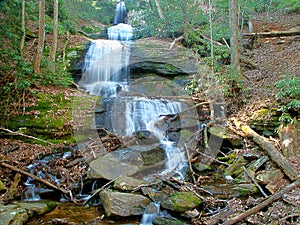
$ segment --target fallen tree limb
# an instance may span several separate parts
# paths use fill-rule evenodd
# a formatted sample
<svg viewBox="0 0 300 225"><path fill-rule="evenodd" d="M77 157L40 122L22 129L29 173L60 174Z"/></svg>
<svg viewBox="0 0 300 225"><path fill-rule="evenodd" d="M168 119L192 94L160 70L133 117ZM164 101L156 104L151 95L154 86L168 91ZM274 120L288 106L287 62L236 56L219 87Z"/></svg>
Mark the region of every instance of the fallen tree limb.
<svg viewBox="0 0 300 225"><path fill-rule="evenodd" d="M240 121L234 120L235 125L243 131L247 137L251 137L261 148L267 152L270 157L272 161L276 163L290 179L290 180L294 181L296 180L298 175L297 176L296 170L292 164L271 144L265 137L261 136L258 134L247 125L243 124Z"/></svg>
<svg viewBox="0 0 300 225"><path fill-rule="evenodd" d="M180 41L184 39L184 36L182 35L179 37L174 39L174 40L171 44L169 50L170 50L174 47L175 43Z"/></svg>
<svg viewBox="0 0 300 225"><path fill-rule="evenodd" d="M66 195L70 196L70 192L69 191L56 186L55 185L51 183L46 180L40 178L30 173L20 169L16 167L3 162L0 162L0 166L5 167L18 173L28 176L41 183L51 188L59 191Z"/></svg>
<svg viewBox="0 0 300 225"><path fill-rule="evenodd" d="M253 214L258 212L275 201L279 199L286 193L292 190L297 187L300 187L300 178L293 183L287 186L273 195L268 198L259 204L252 208L248 210L243 213L238 215L235 217L224 222L222 225L231 225L236 223L244 219Z"/></svg>
<svg viewBox="0 0 300 225"><path fill-rule="evenodd" d="M109 185L121 177L122 176L119 176L114 179L110 181L104 185L100 188L98 189L90 196L89 195L88 199L82 204L85 205L96 195L103 190Z"/></svg>
<svg viewBox="0 0 300 225"><path fill-rule="evenodd" d="M29 135L24 134L17 132L15 132L5 128L0 128L0 130L2 130L13 135L16 135L24 137L35 140L51 145L55 145L53 143L46 141L43 140Z"/></svg>
<svg viewBox="0 0 300 225"><path fill-rule="evenodd" d="M275 31L267 32L251 33L243 33L243 36L247 37L251 36L264 37L274 37L289 36L293 36L300 35L300 29L290 29L292 30L282 31Z"/></svg>

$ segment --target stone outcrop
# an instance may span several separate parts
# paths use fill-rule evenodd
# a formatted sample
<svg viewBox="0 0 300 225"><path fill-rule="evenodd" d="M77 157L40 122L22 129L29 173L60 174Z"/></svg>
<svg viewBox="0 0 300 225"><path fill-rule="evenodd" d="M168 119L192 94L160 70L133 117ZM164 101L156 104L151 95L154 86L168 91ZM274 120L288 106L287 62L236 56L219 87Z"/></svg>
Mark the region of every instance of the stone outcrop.
<svg viewBox="0 0 300 225"><path fill-rule="evenodd" d="M143 214L147 206L151 203L150 199L141 195L136 194L124 193L113 191L107 190L100 193L100 198L103 206L105 210L105 213L108 217L113 215L118 216L122 216L127 217L125 216L141 215Z"/></svg>
<svg viewBox="0 0 300 225"><path fill-rule="evenodd" d="M181 74L193 74L197 72L196 64L197 62L195 55L192 51L185 48L177 46L169 50L171 43L166 41L153 39L154 38L146 38L142 39L136 40L131 48L130 66L131 70L136 71L141 71L154 72L154 73L166 76L171 76Z"/></svg>

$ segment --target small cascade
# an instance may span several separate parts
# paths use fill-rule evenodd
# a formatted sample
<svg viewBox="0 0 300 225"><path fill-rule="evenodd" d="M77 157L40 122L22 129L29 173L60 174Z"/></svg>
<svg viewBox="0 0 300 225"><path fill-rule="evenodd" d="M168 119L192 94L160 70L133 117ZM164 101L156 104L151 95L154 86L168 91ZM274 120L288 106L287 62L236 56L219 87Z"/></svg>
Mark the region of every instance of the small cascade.
<svg viewBox="0 0 300 225"><path fill-rule="evenodd" d="M113 26L109 28L108 29L108 39L113 40L129 41L130 40L133 38L133 31L132 26L127 24L121 23L120 24Z"/></svg>
<svg viewBox="0 0 300 225"><path fill-rule="evenodd" d="M79 85L86 89L91 95L101 96L106 97L117 97L117 92L122 89L126 89L126 85L128 81L129 77L128 64L129 66L129 47L120 43L119 41L113 40L93 40L91 44L85 57L85 62L83 68L83 73Z"/></svg>
<svg viewBox="0 0 300 225"><path fill-rule="evenodd" d="M152 225L152 223L160 212L160 205L161 204L157 203L152 202L148 207L142 217L142 219L140 225Z"/></svg>
<svg viewBox="0 0 300 225"><path fill-rule="evenodd" d="M114 24L126 23L125 22L125 20L127 16L127 12L124 0L120 0L117 4L116 7L116 12L114 20Z"/></svg>
<svg viewBox="0 0 300 225"><path fill-rule="evenodd" d="M165 135L161 133L161 131L155 128L155 123L159 121L161 117L165 115L176 114L182 110L182 104L179 102L171 102L162 100L154 99L150 99L143 97L134 97L126 102L126 108L124 113L126 124L125 133L121 135L131 135L135 132L141 130L148 130L154 133L159 139L163 139Z"/></svg>
<svg viewBox="0 0 300 225"><path fill-rule="evenodd" d="M159 99L151 99L144 97L127 97L121 100L123 104L116 104L116 108L112 110L117 113L112 116L113 126L113 132L121 136L130 136L141 131L143 132L147 131L154 135L160 141L158 143L165 152L165 170L161 173L163 174L171 172L178 174L178 179L184 179L186 167L185 151L183 151L182 146L176 146L175 142L169 139L166 129L162 129L158 124L165 116L174 115L182 111L186 107L184 103L175 101L171 101Z"/></svg>

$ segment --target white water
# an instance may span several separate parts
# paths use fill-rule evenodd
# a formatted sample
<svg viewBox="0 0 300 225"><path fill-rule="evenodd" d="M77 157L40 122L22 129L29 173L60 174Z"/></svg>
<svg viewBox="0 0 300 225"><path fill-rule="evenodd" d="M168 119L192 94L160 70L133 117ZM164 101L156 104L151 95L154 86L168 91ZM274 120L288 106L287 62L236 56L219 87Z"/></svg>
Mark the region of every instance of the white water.
<svg viewBox="0 0 300 225"><path fill-rule="evenodd" d="M102 40L93 40L86 54L83 69L83 73L79 85L84 88L92 95L107 97L116 97L118 91L122 89L126 89L126 85L128 81L129 77L129 72L128 70L130 50L128 46L120 43L122 42L114 40Z"/></svg>
<svg viewBox="0 0 300 225"><path fill-rule="evenodd" d="M116 13L114 19L114 24L125 23L126 15L127 17L127 12L124 0L119 0L119 1L116 6Z"/></svg>
<svg viewBox="0 0 300 225"><path fill-rule="evenodd" d="M113 26L109 28L108 29L108 38L111 40L115 40L128 41L132 39L133 37L133 31L132 26L127 24L121 23L120 24Z"/></svg>

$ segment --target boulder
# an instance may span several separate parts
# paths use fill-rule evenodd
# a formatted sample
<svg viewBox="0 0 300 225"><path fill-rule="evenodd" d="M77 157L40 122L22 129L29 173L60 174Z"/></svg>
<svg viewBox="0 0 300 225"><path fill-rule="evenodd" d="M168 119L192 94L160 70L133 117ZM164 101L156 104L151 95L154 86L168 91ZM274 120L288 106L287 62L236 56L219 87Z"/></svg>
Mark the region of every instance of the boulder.
<svg viewBox="0 0 300 225"><path fill-rule="evenodd" d="M137 187L139 186L147 183L146 181L129 177L125 176L121 177L114 182L114 188L124 191L132 191Z"/></svg>
<svg viewBox="0 0 300 225"><path fill-rule="evenodd" d="M147 206L151 203L150 199L141 195L135 194L117 192L109 190L104 191L100 193L100 198L105 211L106 216L113 216L111 215L119 216L128 217L126 216L142 215L144 212Z"/></svg>
<svg viewBox="0 0 300 225"><path fill-rule="evenodd" d="M52 210L56 207L56 203L54 202L18 202L20 203L16 203L8 205L4 205L0 204L0 223L1 225L10 224L17 225L21 225L25 224L28 220L30 218L34 215L42 215Z"/></svg>
<svg viewBox="0 0 300 225"><path fill-rule="evenodd" d="M122 162L120 159L122 156L119 151L115 151L107 154L102 157L99 157L93 161L90 162L89 167L88 176L95 179L100 178L104 178L110 180L114 179L120 176L129 176L133 174L138 171L139 167L137 166L142 165L142 158L138 152L137 151L131 152L130 157L129 157L127 162ZM129 153L125 154L128 155Z"/></svg>
<svg viewBox="0 0 300 225"><path fill-rule="evenodd" d="M183 212L191 210L199 206L202 202L193 192L179 192L177 193L173 193L171 194L165 199L161 202L161 206L166 209L178 212Z"/></svg>

